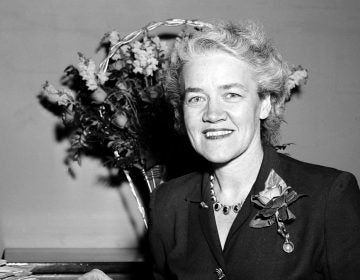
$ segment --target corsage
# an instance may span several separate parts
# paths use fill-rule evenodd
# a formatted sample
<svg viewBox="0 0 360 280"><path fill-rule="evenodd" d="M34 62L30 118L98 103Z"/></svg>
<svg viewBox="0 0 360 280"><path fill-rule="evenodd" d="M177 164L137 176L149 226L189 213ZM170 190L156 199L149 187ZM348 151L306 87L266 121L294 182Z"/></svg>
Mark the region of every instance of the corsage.
<svg viewBox="0 0 360 280"><path fill-rule="evenodd" d="M285 223L289 223L296 219L295 215L290 210L288 206L305 195L303 194L299 194L289 186L285 182L276 172L272 169L266 181L264 190L255 195L251 195L251 201L262 208L253 218L250 222L250 227L259 228L268 227L275 223L277 224L277 231L285 240L283 244L283 250L287 253L293 252L295 247L293 242L290 240L290 236L285 227Z"/></svg>

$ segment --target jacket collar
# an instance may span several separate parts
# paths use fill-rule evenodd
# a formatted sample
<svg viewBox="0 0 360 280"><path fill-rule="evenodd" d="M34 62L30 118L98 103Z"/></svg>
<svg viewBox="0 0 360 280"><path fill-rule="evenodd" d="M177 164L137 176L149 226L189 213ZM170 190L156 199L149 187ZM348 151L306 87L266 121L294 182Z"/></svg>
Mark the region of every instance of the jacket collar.
<svg viewBox="0 0 360 280"><path fill-rule="evenodd" d="M190 192L186 194L185 199L187 202L198 203L202 202L203 201L204 189L204 184L206 184L207 180L208 177L209 179L209 174L210 173L206 172L202 175L200 182L195 182L197 183L193 185L195 186L190 190Z"/></svg>

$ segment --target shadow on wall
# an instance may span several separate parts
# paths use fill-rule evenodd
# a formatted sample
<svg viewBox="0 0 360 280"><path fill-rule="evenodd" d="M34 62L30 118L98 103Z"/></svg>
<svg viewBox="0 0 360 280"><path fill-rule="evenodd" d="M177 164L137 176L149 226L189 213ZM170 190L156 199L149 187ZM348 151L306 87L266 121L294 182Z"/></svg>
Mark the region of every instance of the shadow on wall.
<svg viewBox="0 0 360 280"><path fill-rule="evenodd" d="M4 246L3 235L4 237L2 230L2 226L0 223L0 257L3 258L4 250L5 249Z"/></svg>

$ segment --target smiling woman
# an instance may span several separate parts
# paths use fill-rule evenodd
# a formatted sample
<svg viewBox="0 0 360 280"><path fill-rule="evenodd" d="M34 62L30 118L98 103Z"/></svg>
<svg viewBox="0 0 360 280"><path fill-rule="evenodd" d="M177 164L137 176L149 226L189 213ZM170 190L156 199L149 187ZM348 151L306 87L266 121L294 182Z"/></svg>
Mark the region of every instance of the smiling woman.
<svg viewBox="0 0 360 280"><path fill-rule="evenodd" d="M278 153L274 150L286 100L289 96L289 69L277 51L266 38L260 27L252 23L238 24L226 24L206 28L178 45L173 52L167 80L167 89L178 117L178 127L187 134L195 151L209 162L204 172L195 172L170 181L159 187L152 195L150 233L150 243L154 259L154 274L156 279L350 279L357 279L360 272L360 192L355 177L349 173L326 167L308 164Z"/></svg>
<svg viewBox="0 0 360 280"><path fill-rule="evenodd" d="M209 161L215 163L228 163L245 153L249 151L261 150L260 131L260 121L268 116L270 109L270 100L269 96L260 99L257 93L257 86L252 77L250 66L233 56L226 53L211 53L195 57L183 67L183 76L185 92L185 96L183 108L186 130L192 145L196 151Z"/></svg>

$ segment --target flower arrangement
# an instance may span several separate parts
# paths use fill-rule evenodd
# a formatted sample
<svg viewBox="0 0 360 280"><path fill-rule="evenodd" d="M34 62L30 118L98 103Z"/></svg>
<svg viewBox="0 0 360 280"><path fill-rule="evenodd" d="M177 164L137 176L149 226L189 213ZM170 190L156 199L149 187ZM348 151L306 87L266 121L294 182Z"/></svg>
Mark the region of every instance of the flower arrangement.
<svg viewBox="0 0 360 280"><path fill-rule="evenodd" d="M87 151L93 149L99 145L106 146L110 153L109 158L105 163L109 167L116 166L124 170L134 166L141 168L146 165L143 150L148 149L145 132L150 118L156 118L164 101L164 92L161 80L164 69L166 45L160 41L158 37L145 37L141 40L119 48L111 60L107 72L100 72L93 60L87 58L80 53L78 68L71 66L67 67L61 81L65 87L59 90L47 82L44 84L40 99L56 106L65 126L71 128L72 132L69 136L71 146L69 150L67 163L71 160L80 161L81 155ZM101 41L102 46L108 43L110 48L114 45L114 36L118 34L114 31L109 34Z"/></svg>
<svg viewBox="0 0 360 280"><path fill-rule="evenodd" d="M197 21L176 19L153 23L122 38L117 31L107 32L100 42L99 48L105 51L106 56L102 64L98 66L93 60L79 53L79 62L77 67L71 65L66 68L60 80L63 87L58 89L46 81L38 98L42 105L61 119L61 132L70 144L65 158L65 162L71 175L75 175L71 167L73 161L80 163L83 156L91 156L101 160L108 169L110 174L120 174L124 171L145 223L147 226L145 211L130 174L129 170L134 168L142 171L150 193L161 181L163 169L157 164L161 164L166 153L164 143L173 132L173 112L172 107L165 95L164 84L164 76L168 61L168 45L157 36L149 36L150 31L160 26L183 26L198 28L208 24ZM188 33L182 32L177 35L177 41L182 40Z"/></svg>
<svg viewBox="0 0 360 280"><path fill-rule="evenodd" d="M156 164L161 163L164 155L164 142L173 131L173 112L171 104L167 99L164 87L164 76L169 60L168 51L170 47L158 37L149 35L150 31L160 26L185 26L200 29L210 24L190 20L172 19L166 21L153 23L122 38L117 31L108 32L102 39L99 48L105 50L106 57L99 66L91 59L80 53L78 67L71 65L66 68L61 79L62 88L58 89L46 81L39 96L41 104L56 115L62 120L61 129L70 144L65 160L71 174L74 175L70 165L74 161L80 164L82 156L92 156L100 159L111 172L114 168L118 170L124 170L127 178L132 185L128 170L134 168L141 170L146 180L150 193L160 181L159 176L148 176L147 170ZM307 79L307 71L300 66L292 69L290 88L295 89ZM181 31L177 36L175 42L181 40L190 33Z"/></svg>

